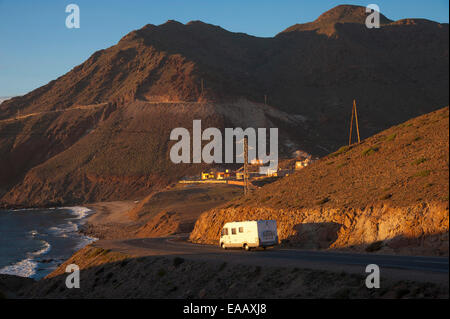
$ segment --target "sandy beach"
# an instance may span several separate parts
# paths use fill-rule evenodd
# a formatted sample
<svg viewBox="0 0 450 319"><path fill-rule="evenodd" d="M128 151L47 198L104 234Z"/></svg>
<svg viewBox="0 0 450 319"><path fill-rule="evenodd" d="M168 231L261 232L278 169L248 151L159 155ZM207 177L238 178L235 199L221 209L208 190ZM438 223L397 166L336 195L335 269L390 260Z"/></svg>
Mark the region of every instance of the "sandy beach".
<svg viewBox="0 0 450 319"><path fill-rule="evenodd" d="M139 223L131 220L128 215L127 212L135 207L136 203L133 201L114 201L110 202L101 202L83 205L87 207L95 212L87 218L86 221L81 230L82 233L100 239L119 239L132 237L137 228L141 225Z"/></svg>

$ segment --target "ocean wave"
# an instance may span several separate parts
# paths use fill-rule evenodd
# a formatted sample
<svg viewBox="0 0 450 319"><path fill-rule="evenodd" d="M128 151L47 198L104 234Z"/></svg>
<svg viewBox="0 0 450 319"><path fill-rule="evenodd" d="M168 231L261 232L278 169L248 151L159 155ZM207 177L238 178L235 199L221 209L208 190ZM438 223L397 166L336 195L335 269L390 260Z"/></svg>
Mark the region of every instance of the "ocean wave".
<svg viewBox="0 0 450 319"><path fill-rule="evenodd" d="M7 266L0 269L0 274L14 275L22 277L31 277L36 273L36 269L38 264L36 261L31 258L27 258L23 260L16 263L12 265Z"/></svg>
<svg viewBox="0 0 450 319"><path fill-rule="evenodd" d="M36 230L32 230L27 233L27 235L36 240L40 240L41 244L39 249L35 251L29 252L24 256L25 258L13 264L11 264L0 269L0 274L4 274L15 275L23 277L34 277L38 278L41 275L42 271L38 269L40 262L38 257L48 253L51 249L51 245L46 241L41 239L42 236L68 237L72 237L76 238L78 242L74 249L78 250L95 241L99 239L98 238L87 236L79 233L79 226L85 222L85 218L94 212L93 210L80 206L73 207L64 207L46 208L46 210L59 210L63 209L69 211L73 217L66 219L66 223L57 225L46 229L44 235ZM48 269L52 270L56 268L56 264L46 264L42 266L48 270ZM17 209L20 210L43 210L36 208L30 208L28 209Z"/></svg>
<svg viewBox="0 0 450 319"><path fill-rule="evenodd" d="M31 211L52 210L57 210L62 209L69 210L71 214L75 216L77 220L78 219L82 219L88 216L94 212L90 209L86 207L80 206L74 206L72 207L58 207L38 208L22 208L14 209L10 210L13 212L22 211Z"/></svg>
<svg viewBox="0 0 450 319"><path fill-rule="evenodd" d="M79 206L75 206L73 207L61 207L61 209L66 209L70 211L71 213L72 214L76 216L76 219L82 219L88 216L94 212L90 209L86 207Z"/></svg>
<svg viewBox="0 0 450 319"><path fill-rule="evenodd" d="M68 221L67 224L62 224L57 226L53 226L48 229L52 234L61 237L67 237L67 234L77 232L79 228L78 224L71 222L73 221Z"/></svg>
<svg viewBox="0 0 450 319"><path fill-rule="evenodd" d="M52 246L47 242L41 239L42 247L38 250L27 254L27 258L24 259L14 264L4 267L0 269L0 274L16 275L22 277L31 277L36 274L36 270L39 263L34 259L37 257L45 254L49 252Z"/></svg>
<svg viewBox="0 0 450 319"><path fill-rule="evenodd" d="M88 216L94 213L94 211L86 207L80 206L76 206L72 207L62 207L62 209L66 209L70 211L75 217L75 219L79 221L76 223L72 223L70 220L68 223L68 227L72 227L74 228L73 232L78 232L79 228L79 225L81 225L86 221L82 219L84 219ZM93 237L85 235L82 235L82 240L76 247L77 250L82 248L91 243L98 240L98 238Z"/></svg>
<svg viewBox="0 0 450 319"><path fill-rule="evenodd" d="M43 240L41 240L41 242L43 245L44 246L40 249L36 251L31 253L34 256L39 256L45 254L49 252L51 248L51 246L47 241Z"/></svg>

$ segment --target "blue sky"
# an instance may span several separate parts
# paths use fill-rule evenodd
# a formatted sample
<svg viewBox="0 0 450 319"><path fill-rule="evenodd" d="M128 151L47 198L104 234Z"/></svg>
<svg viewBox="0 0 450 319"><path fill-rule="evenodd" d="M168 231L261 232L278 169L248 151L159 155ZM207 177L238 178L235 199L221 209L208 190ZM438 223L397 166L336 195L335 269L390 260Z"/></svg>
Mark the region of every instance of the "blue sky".
<svg viewBox="0 0 450 319"><path fill-rule="evenodd" d="M95 51L114 45L126 34L149 23L158 25L172 19L185 23L194 20L200 20L217 25L234 32L244 32L251 35L266 37L271 37L289 26L314 20L322 13L339 4L367 5L373 3L377 4L384 15L393 20L405 18L426 18L435 21L449 23L449 0L370 0L366 1L290 0L159 0L108 0L76 0L62 1L0 0L0 97L24 94L62 75L85 60ZM65 22L67 15L64 8L72 2L80 6L81 29L66 29Z"/></svg>

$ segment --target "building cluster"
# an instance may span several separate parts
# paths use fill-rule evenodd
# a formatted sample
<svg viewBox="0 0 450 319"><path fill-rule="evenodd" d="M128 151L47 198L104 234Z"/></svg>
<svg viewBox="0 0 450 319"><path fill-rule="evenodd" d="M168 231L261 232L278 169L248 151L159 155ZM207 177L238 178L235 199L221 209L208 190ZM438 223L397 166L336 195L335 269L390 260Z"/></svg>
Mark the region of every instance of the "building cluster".
<svg viewBox="0 0 450 319"><path fill-rule="evenodd" d="M295 170L299 170L304 168L308 166L313 163L313 160L309 157L306 158L302 160L299 160L295 162Z"/></svg>
<svg viewBox="0 0 450 319"><path fill-rule="evenodd" d="M291 164L290 168L285 168L283 169L279 167L275 169L268 169L264 170L264 173L260 173L259 169L263 164L262 160L258 159L254 159L250 161L248 168L248 174L249 179L255 179L267 177L280 177L287 176L295 170L300 170L310 165L319 158L313 158L305 152L301 151L296 151L301 153L296 154L297 159L294 165ZM208 171L201 172L201 180L244 180L244 167L241 168L234 170L222 168L214 168Z"/></svg>
<svg viewBox="0 0 450 319"><path fill-rule="evenodd" d="M244 180L244 172L242 166L239 170L219 169L215 168L205 172L205 171L201 173L201 180ZM294 171L294 169L283 169L279 168L273 169L267 169L264 173L260 173L259 168L262 164L262 162L258 160L253 160L250 165L248 174L250 179L268 177L280 177L287 176ZM295 170L300 169L309 165L313 162L310 158L302 161L296 161L295 166Z"/></svg>
<svg viewBox="0 0 450 319"><path fill-rule="evenodd" d="M216 179L217 180L226 180L230 179L243 180L244 178L244 173L242 170L232 171L228 169L223 170L219 169L213 169L209 171L201 173L201 179L204 180ZM252 177L255 173L256 172L249 172L250 177Z"/></svg>

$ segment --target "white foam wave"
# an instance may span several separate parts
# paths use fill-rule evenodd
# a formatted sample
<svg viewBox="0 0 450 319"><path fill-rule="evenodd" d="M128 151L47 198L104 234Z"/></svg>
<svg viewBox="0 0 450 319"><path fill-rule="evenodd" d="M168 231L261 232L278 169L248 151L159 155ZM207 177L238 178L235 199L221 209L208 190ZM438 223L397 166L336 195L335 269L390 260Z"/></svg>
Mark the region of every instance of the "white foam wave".
<svg viewBox="0 0 450 319"><path fill-rule="evenodd" d="M67 237L67 234L70 233L77 232L79 228L78 224L71 221L69 221L67 222L69 223L51 227L50 226L49 230L51 233L60 237Z"/></svg>
<svg viewBox="0 0 450 319"><path fill-rule="evenodd" d="M0 274L14 275L22 277L29 277L33 276L36 272L37 264L38 263L31 258L27 258L14 264L0 269Z"/></svg>
<svg viewBox="0 0 450 319"><path fill-rule="evenodd" d="M31 211L50 210L65 209L70 211L71 214L76 216L76 219L82 219L93 213L94 212L90 209L86 207L80 206L74 206L72 207L58 207L38 208L26 208L12 209L11 211L15 212L16 211Z"/></svg>
<svg viewBox="0 0 450 319"><path fill-rule="evenodd" d="M41 239L42 247L38 250L27 254L26 258L14 264L4 267L0 269L0 274L6 274L15 275L23 277L32 277L36 274L38 263L35 259L37 257L45 254L49 252L52 246L47 242ZM73 216L74 214L73 222L69 220L67 224L55 226L48 229L61 237L69 237L71 233L75 233L79 231L79 226L84 222L81 220L93 213L93 210L80 206L76 206L74 207L62 207L46 208L50 210L59 209L68 209ZM97 238L79 234L81 240L75 248L78 250L99 239ZM34 238L38 235L43 236L35 230L33 230L28 233ZM14 211L33 210L43 210L38 208L30 208L26 209L18 209Z"/></svg>
<svg viewBox="0 0 450 319"><path fill-rule="evenodd" d="M41 240L41 242L43 245L44 246L40 249L32 253L33 256L39 256L45 254L49 252L51 248L51 246L47 241Z"/></svg>
<svg viewBox="0 0 450 319"><path fill-rule="evenodd" d="M86 207L79 206L75 206L73 207L62 207L62 209L68 209L72 214L76 216L76 219L82 219L93 213L94 212L90 209Z"/></svg>
<svg viewBox="0 0 450 319"><path fill-rule="evenodd" d="M38 262L34 260L35 257L40 256L49 252L51 248L51 246L47 241L41 240L43 246L38 250L27 254L27 258L24 259L12 265L6 266L0 269L0 274L16 275L22 277L31 277L36 274L36 270Z"/></svg>

